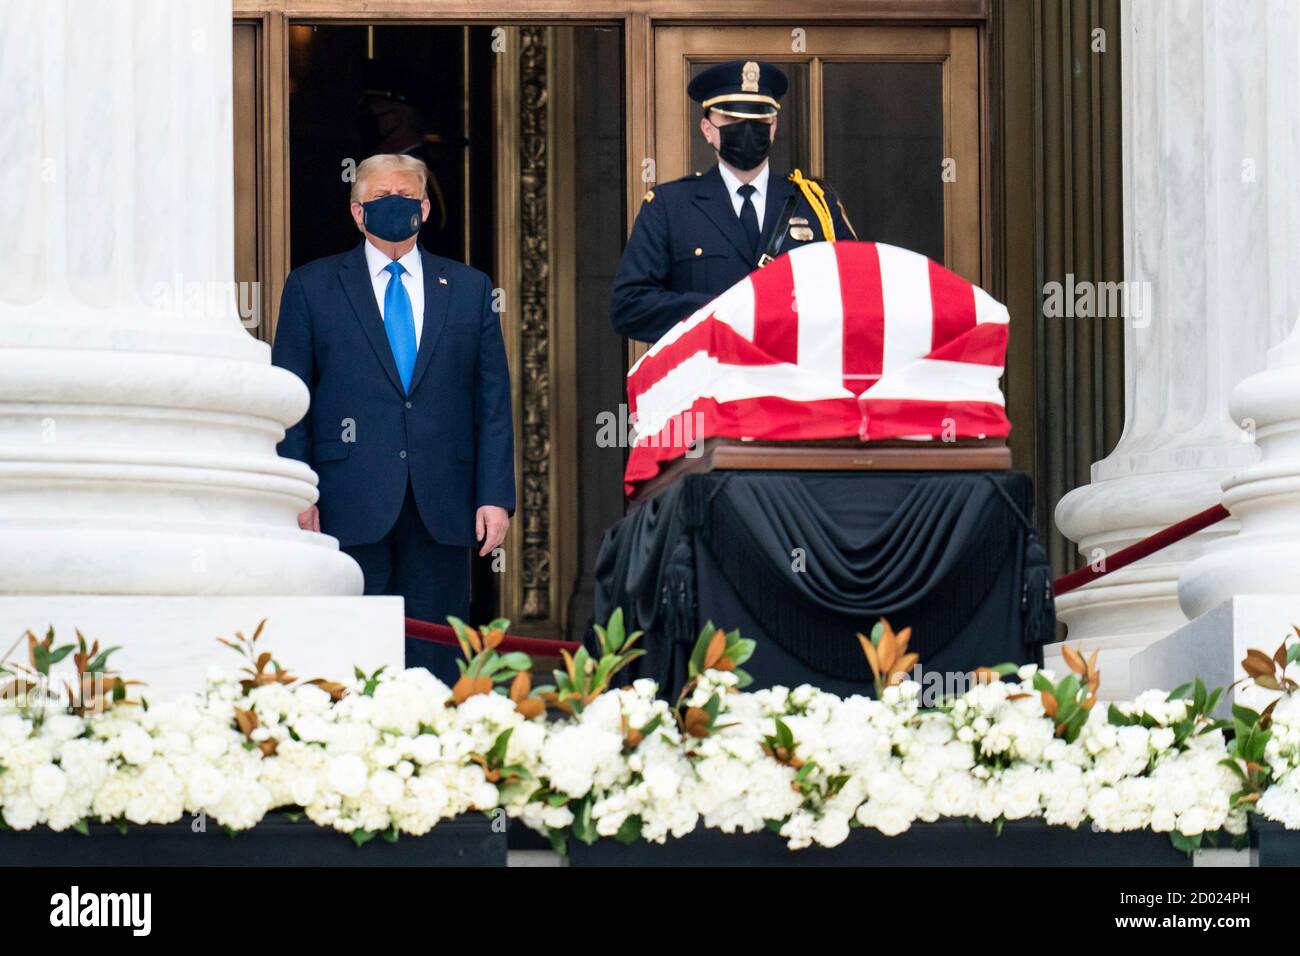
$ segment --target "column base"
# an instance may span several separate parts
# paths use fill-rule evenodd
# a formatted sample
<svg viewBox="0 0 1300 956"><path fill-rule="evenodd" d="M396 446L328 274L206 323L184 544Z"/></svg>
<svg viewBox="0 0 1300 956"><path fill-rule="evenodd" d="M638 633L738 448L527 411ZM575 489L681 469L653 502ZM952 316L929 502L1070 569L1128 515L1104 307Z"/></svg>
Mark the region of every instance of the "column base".
<svg viewBox="0 0 1300 956"><path fill-rule="evenodd" d="M76 629L102 647L121 646L111 659L112 668L126 678L146 681L136 693L155 701L202 690L211 665L233 673L244 664L235 652L217 642L218 637L231 638L237 630L249 636L264 617L267 621L258 645L272 652L276 660L298 678L350 679L356 666L369 673L382 666L399 670L404 664L404 602L400 597L296 596L211 597L35 595L0 597L0 654L25 664L27 651L20 638L28 628L40 635L53 625L57 643L74 642Z"/></svg>
<svg viewBox="0 0 1300 956"><path fill-rule="evenodd" d="M1270 657L1295 624L1300 624L1300 596L1292 594L1272 595L1235 595L1132 657L1129 680L1138 691L1156 688L1169 691L1200 676L1209 688L1225 686L1245 676L1239 665L1249 648L1258 648ZM1260 710L1277 695L1251 684L1242 684L1225 694L1218 710L1218 716L1228 718L1233 702Z"/></svg>

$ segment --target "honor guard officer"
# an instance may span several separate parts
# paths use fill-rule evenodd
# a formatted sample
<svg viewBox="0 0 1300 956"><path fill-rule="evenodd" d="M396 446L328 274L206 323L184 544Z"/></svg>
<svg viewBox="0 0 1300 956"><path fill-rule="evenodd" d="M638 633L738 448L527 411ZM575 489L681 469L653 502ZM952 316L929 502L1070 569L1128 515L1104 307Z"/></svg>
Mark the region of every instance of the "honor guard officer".
<svg viewBox="0 0 1300 956"><path fill-rule="evenodd" d="M657 185L646 193L615 277L611 306L613 328L626 337L652 342L722 292L781 253L809 242L856 238L837 198L823 183L803 176L798 169L787 176L772 174L767 157L777 130L777 115L789 82L782 71L768 62L734 61L715 65L691 81L687 93L704 108L699 129L718 155L718 164L707 172Z"/></svg>

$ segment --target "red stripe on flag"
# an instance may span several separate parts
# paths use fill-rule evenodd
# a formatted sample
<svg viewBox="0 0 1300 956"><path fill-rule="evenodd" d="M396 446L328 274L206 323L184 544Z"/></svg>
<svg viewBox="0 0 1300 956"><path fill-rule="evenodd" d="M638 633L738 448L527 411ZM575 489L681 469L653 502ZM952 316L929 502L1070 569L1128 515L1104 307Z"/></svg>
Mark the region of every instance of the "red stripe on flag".
<svg viewBox="0 0 1300 956"><path fill-rule="evenodd" d="M876 381L881 374L883 362L884 309L879 256L874 243L835 243L844 322L843 345L843 385L857 395Z"/></svg>
<svg viewBox="0 0 1300 956"><path fill-rule="evenodd" d="M1008 326L1004 323L982 323L951 341L944 344L928 355L928 359L950 361L999 367L1003 366L1008 342Z"/></svg>
<svg viewBox="0 0 1300 956"><path fill-rule="evenodd" d="M798 360L798 323L792 267L788 256L782 256L750 274L753 285L755 314L753 344L776 360L796 364Z"/></svg>
<svg viewBox="0 0 1300 956"><path fill-rule="evenodd" d="M640 437L630 452L625 472L625 491L630 497L637 484L655 476L663 463L683 456L687 450L681 441L682 437L745 437L757 440L810 440L849 437L857 433L861 416L857 400L848 397L813 401L795 401L774 396L761 396L721 403L711 398L700 398L653 435Z"/></svg>
<svg viewBox="0 0 1300 956"><path fill-rule="evenodd" d="M956 401L950 402L916 399L863 399L859 400L862 413L862 427L858 437L865 441L877 441L926 434L942 440L986 438L1006 438L1011 427L1002 406L992 403L972 401Z"/></svg>
<svg viewBox="0 0 1300 956"><path fill-rule="evenodd" d="M973 285L936 263L929 261L929 277L933 318L932 333L932 343L946 343L976 326L976 314Z"/></svg>
<svg viewBox="0 0 1300 956"><path fill-rule="evenodd" d="M668 344L645 356L628 378L629 410L635 412L638 397L693 355L704 352L723 364L743 366L761 366L778 364L767 354L737 332L728 324L713 316L709 316Z"/></svg>

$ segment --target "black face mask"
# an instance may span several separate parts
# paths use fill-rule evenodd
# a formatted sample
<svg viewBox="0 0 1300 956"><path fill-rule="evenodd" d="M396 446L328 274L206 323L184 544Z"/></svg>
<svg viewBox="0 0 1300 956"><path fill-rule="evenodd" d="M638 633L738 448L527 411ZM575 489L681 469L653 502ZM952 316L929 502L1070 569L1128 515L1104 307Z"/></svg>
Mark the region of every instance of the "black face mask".
<svg viewBox="0 0 1300 956"><path fill-rule="evenodd" d="M755 120L743 120L717 127L720 135L719 156L732 167L742 172L756 168L768 157L771 141L769 124Z"/></svg>

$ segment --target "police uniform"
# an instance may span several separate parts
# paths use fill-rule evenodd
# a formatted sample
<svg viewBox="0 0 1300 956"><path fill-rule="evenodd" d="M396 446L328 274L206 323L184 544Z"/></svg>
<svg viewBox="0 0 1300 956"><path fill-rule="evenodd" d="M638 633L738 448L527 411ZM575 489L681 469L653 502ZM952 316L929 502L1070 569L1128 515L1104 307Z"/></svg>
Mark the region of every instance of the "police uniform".
<svg viewBox="0 0 1300 956"><path fill-rule="evenodd" d="M658 185L645 194L615 277L610 314L615 330L628 337L653 343L678 322L755 270L778 229L785 228L779 253L815 241L856 238L834 193L822 183L802 176L798 169L788 177L769 170L757 249L747 234L719 165L707 171ZM717 65L692 81L689 94L706 108L737 116L774 115L787 84L783 73L773 65L751 61L737 61ZM789 196L797 199L786 223L779 222Z"/></svg>

